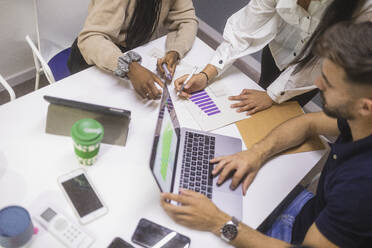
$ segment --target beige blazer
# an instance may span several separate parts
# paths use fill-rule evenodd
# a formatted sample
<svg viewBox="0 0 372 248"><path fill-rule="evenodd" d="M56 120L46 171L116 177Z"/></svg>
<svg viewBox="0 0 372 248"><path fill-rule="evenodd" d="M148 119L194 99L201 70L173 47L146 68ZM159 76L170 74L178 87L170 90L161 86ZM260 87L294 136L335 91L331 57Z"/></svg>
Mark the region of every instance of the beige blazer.
<svg viewBox="0 0 372 248"><path fill-rule="evenodd" d="M109 71L116 71L118 58L123 54L115 44L125 47L126 33L130 23L134 10L136 0L92 0L89 6L88 15L83 28L78 37L78 46L86 62L91 65L95 64L100 68ZM182 58L191 48L196 35L198 22L192 0L163 0L157 29L151 39L155 39L167 33L166 46L166 51L177 51Z"/></svg>

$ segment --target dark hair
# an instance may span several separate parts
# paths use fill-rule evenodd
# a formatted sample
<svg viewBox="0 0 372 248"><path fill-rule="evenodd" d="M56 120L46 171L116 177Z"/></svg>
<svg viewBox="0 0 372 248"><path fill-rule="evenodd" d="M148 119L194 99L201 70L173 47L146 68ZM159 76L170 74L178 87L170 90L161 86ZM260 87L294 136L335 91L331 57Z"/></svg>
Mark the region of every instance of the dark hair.
<svg viewBox="0 0 372 248"><path fill-rule="evenodd" d="M344 69L346 75L346 79L352 82L355 82L372 86L372 43L371 39L372 35L372 22L366 22L355 24L348 22L341 22L328 29L315 43L313 50L314 54L320 57L327 58Z"/></svg>
<svg viewBox="0 0 372 248"><path fill-rule="evenodd" d="M305 67L309 66L314 63L317 59L311 51L317 39L331 26L339 22L344 21L351 20L352 16L354 12L360 4L364 3L367 0L333 0L333 2L328 6L324 12L320 22L312 35L308 41L304 46L299 54L291 63L291 65L297 64L294 72L297 73Z"/></svg>
<svg viewBox="0 0 372 248"><path fill-rule="evenodd" d="M162 1L160 0L136 0L136 6L127 31L126 42L126 48L129 50L141 45L149 41L156 29L158 24Z"/></svg>

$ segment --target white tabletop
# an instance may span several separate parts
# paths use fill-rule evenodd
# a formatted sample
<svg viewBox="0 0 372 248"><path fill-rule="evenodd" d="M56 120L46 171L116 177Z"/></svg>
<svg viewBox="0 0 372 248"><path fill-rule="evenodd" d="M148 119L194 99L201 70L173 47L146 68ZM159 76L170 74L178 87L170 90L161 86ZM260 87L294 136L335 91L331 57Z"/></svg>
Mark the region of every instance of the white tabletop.
<svg viewBox="0 0 372 248"><path fill-rule="evenodd" d="M41 96L46 95L56 96L109 106L127 109L133 111L126 147L102 144L97 162L91 167L85 167L90 177L109 209L108 214L82 227L97 240L92 247L104 248L118 235L129 242L139 220L144 217L177 231L191 238L191 247L228 247L228 245L212 234L188 229L173 222L160 207L160 192L151 174L149 167L149 161L155 126L155 122L158 113L159 101L144 101L134 92L131 84L93 67L48 86L0 107L0 208L13 204L24 206L32 212L41 202L50 203L73 222L78 222L57 183L58 177L80 167L74 155L71 138L46 134L45 129L48 104ZM243 222L256 229L261 223L321 157L323 151L316 151L277 157L269 161L259 173L244 199ZM187 63L204 66L212 56L213 50L197 38L194 46L184 59ZM239 93L242 88L259 88L254 82L235 68L226 76L231 78L233 92ZM50 234L41 229L30 247L64 247L53 238ZM136 50L143 54L153 47L164 49L165 38L161 38ZM217 133L240 137L239 132L234 124L214 131ZM180 119L181 126L195 127L187 116Z"/></svg>

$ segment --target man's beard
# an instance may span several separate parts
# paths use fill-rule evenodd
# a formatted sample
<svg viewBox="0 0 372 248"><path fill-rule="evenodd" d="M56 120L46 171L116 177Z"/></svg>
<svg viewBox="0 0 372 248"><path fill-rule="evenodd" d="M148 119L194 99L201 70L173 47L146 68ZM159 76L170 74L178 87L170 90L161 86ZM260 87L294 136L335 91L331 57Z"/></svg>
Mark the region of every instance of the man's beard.
<svg viewBox="0 0 372 248"><path fill-rule="evenodd" d="M339 119L340 118L348 120L352 120L356 117L354 117L349 109L350 105L351 102L349 101L339 106L333 108L329 106L328 107L322 91L320 91L320 96L322 100L322 108L325 114L330 117Z"/></svg>

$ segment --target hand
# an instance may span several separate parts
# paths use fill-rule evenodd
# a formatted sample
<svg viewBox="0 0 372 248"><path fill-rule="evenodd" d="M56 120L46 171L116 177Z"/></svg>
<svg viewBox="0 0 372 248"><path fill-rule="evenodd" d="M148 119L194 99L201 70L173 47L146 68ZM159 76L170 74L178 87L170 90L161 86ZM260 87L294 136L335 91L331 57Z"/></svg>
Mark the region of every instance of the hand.
<svg viewBox="0 0 372 248"><path fill-rule="evenodd" d="M172 219L176 222L190 228L199 230L204 231L209 231L218 234L220 229L226 222L230 220L229 216L220 210L205 196L199 193L193 191L181 189L181 194L180 195L168 193L161 193L161 204L163 208ZM166 200L170 200L178 202L182 204L177 206L170 203L166 202Z"/></svg>
<svg viewBox="0 0 372 248"><path fill-rule="evenodd" d="M240 101L240 102L231 105L231 108L238 108L236 112L242 112L247 111L246 115L251 115L255 113L263 110L268 108L272 106L274 102L273 101L268 95L265 91L253 90L244 89L240 94L240 95L235 96L231 96L228 98L229 100Z"/></svg>
<svg viewBox="0 0 372 248"><path fill-rule="evenodd" d="M157 70L161 76L163 78L171 81L173 77L176 67L180 57L177 51L169 51L164 57L157 60ZM171 78L166 78L165 72L162 66L165 63L171 75Z"/></svg>
<svg viewBox="0 0 372 248"><path fill-rule="evenodd" d="M191 97L191 93L197 91L204 89L207 85L207 79L205 75L200 73L198 74L194 74L189 81L188 81L183 90L179 96L184 98L188 98ZM189 74L186 74L176 80L175 81L175 88L178 93L181 90L182 86L187 78Z"/></svg>
<svg viewBox="0 0 372 248"><path fill-rule="evenodd" d="M240 183L243 179L242 187L243 195L245 195L248 188L254 179L262 165L264 161L262 157L253 148L249 149L249 150L236 153L232 155L219 157L210 160L210 163L214 164L217 163L217 164L211 173L215 176L219 174L217 184L222 184L232 172L233 174L232 182L230 186L231 189L235 189Z"/></svg>
<svg viewBox="0 0 372 248"><path fill-rule="evenodd" d="M128 76L133 86L137 93L141 95L143 98L154 99L158 99L161 95L162 94L161 90L156 87L155 84L156 82L162 89L164 85L162 81L153 73L136 62L132 62L130 65L130 70L128 74Z"/></svg>

